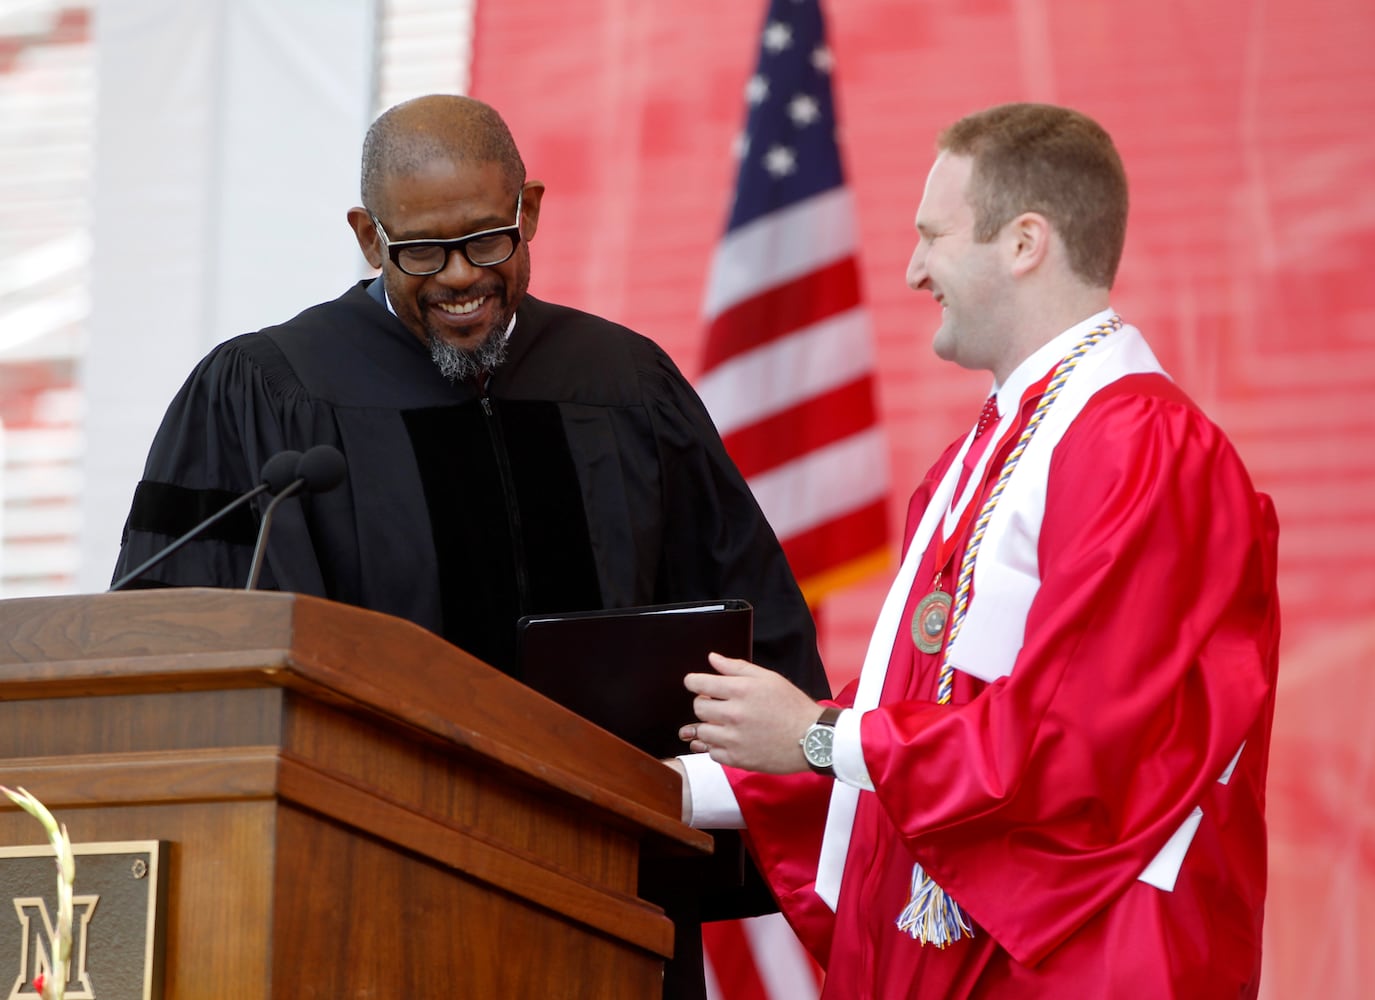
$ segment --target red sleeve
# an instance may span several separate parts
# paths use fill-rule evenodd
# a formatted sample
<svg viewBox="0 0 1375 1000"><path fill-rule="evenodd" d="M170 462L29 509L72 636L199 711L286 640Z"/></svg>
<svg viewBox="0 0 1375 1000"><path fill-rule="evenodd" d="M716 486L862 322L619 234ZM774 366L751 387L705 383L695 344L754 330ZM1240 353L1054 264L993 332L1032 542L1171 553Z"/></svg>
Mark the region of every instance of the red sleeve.
<svg viewBox="0 0 1375 1000"><path fill-rule="evenodd" d="M909 700L883 706L863 719L864 754L881 806L927 870L1017 960L1033 964L1130 885L1219 777L1263 714L1273 684L1275 613L1273 518L1224 435L1172 388L1129 392L1118 386L1095 396L1061 441L1053 455L1038 553L1042 583L1028 614L1025 642L1010 673L960 706Z"/></svg>
<svg viewBox="0 0 1375 1000"><path fill-rule="evenodd" d="M814 891L823 833L834 781L808 771L785 775L757 773L726 766L724 770L745 820L744 840L791 927L811 954L823 967L827 964L834 925L834 914ZM847 707L852 705L858 684L857 680L846 686L832 703Z"/></svg>

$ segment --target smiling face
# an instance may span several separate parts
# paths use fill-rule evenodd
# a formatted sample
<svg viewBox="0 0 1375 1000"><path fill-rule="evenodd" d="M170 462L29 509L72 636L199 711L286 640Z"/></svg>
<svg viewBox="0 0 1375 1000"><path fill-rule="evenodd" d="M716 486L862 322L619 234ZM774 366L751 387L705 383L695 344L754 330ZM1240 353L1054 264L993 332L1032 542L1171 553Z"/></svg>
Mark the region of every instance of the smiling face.
<svg viewBox="0 0 1375 1000"><path fill-rule="evenodd" d="M457 353L478 359L500 356L490 348L501 340L530 282L530 259L527 241L534 236L543 186L536 181L521 187L501 163L437 156L382 177L368 207L381 223L390 241L457 238L485 230L513 225L520 196L522 240L511 257L501 264L483 268L472 265L461 252L450 252L444 268L430 276L410 276L390 260L369 214L361 208L350 211L350 220L364 254L372 265L381 269L387 295L400 321L437 355Z"/></svg>
<svg viewBox="0 0 1375 1000"><path fill-rule="evenodd" d="M932 344L938 357L969 369L995 370L1005 346L1005 329L1001 319L1006 292L1006 274L1000 240L995 236L989 243L975 240L975 217L967 193L973 158L941 153L932 167L917 215L917 245L907 269L907 288L929 292L940 306L940 324Z"/></svg>
<svg viewBox="0 0 1375 1000"><path fill-rule="evenodd" d="M911 289L929 291L943 310L941 322L932 345L938 357L971 369L998 370L1007 346L1012 317L1006 316L1009 289L1007 263L1001 233L987 243L975 240L975 212L966 195L974 162L971 157L943 153L938 157L930 173L916 219L919 238L907 270L907 283Z"/></svg>

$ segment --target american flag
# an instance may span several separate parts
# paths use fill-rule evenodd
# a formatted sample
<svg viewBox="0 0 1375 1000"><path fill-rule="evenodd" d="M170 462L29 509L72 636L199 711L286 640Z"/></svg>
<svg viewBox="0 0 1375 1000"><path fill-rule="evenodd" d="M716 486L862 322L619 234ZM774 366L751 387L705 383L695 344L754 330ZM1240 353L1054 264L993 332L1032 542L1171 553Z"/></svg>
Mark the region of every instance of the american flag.
<svg viewBox="0 0 1375 1000"><path fill-rule="evenodd" d="M704 311L708 330L703 372L697 386L727 445L779 538L809 604L889 563L886 505L888 490L887 447L876 415L871 331L861 295L853 201L844 181L837 141L831 82L831 61L818 0L772 0L763 26L756 70L746 87L747 123L737 149L739 169L727 230L713 258ZM819 995L820 972L779 915L704 926L709 995L718 1000L805 1000Z"/></svg>
<svg viewBox="0 0 1375 1000"><path fill-rule="evenodd" d="M890 559L886 511L888 484L886 443L876 415L871 329L861 295L853 201L842 174L831 88L831 60L817 0L772 0L762 32L757 67L746 88L747 123L738 145L739 173L727 230L713 257L704 310L708 331L699 392L781 542L809 604L887 565Z"/></svg>

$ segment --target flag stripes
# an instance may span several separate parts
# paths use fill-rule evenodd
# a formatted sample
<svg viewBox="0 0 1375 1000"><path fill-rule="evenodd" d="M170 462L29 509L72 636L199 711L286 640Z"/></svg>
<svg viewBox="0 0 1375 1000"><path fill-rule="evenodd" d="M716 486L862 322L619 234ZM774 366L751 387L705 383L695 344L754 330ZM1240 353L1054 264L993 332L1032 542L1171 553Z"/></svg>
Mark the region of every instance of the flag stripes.
<svg viewBox="0 0 1375 1000"><path fill-rule="evenodd" d="M872 381L873 358L870 352L868 314L858 308L792 330L790 336L745 352L734 352L699 378L697 388L723 435L735 432L740 426L767 418L794 405L855 380Z"/></svg>
<svg viewBox="0 0 1375 1000"><path fill-rule="evenodd" d="M790 563L801 568L797 575L804 594L810 602L815 594L829 593L854 583L885 568L889 562L887 525L886 520L887 498L885 494L864 505L830 519L815 529L796 533L787 540ZM869 553L856 558L853 553Z"/></svg>
<svg viewBox="0 0 1375 1000"><path fill-rule="evenodd" d="M820 267L784 283L760 291L756 296L742 300L710 321L704 367L711 368L727 360L730 355L737 354L790 335L799 329L840 312L859 306L861 301L858 270L855 258L851 256Z"/></svg>
<svg viewBox="0 0 1375 1000"><path fill-rule="evenodd" d="M874 477L874 469L882 468L886 458L886 440L880 428L872 427L862 432L809 452L799 458L749 479L750 486L787 552L791 538L804 532L822 528L826 522L854 511L887 494L886 479ZM794 574L801 576L799 568L794 566ZM790 563L794 553L788 551ZM858 557L868 553L851 553Z"/></svg>
<svg viewBox="0 0 1375 1000"><path fill-rule="evenodd" d="M707 962L708 1000L771 1000L759 969L756 964L746 932L747 920L733 920L703 924L703 941Z"/></svg>
<svg viewBox="0 0 1375 1000"><path fill-rule="evenodd" d="M750 478L805 454L871 428L875 421L870 383L866 378L859 378L819 395L795 404L770 416L723 435L728 450L743 474Z"/></svg>
<svg viewBox="0 0 1375 1000"><path fill-rule="evenodd" d="M710 320L744 299L753 297L759 289L775 287L841 258L851 256L856 248L853 197L847 188L837 187L810 196L729 231L714 253L703 311ZM826 239L818 241L818 234L825 234Z"/></svg>
<svg viewBox="0 0 1375 1000"><path fill-rule="evenodd" d="M814 608L829 593L885 566L889 560L887 447L875 400L874 358L860 275L854 205L844 178L836 142L830 54L825 41L820 0L772 0L761 31L757 68L746 88L747 122L737 147L738 173L727 227L713 257L702 309L706 332L702 372L695 386L776 534L809 605ZM807 1000L818 996L821 974L779 914L707 925L703 929L709 995L715 1000Z"/></svg>
<svg viewBox="0 0 1375 1000"><path fill-rule="evenodd" d="M714 259L705 312L707 328L704 367L696 388L778 537L808 602L814 606L828 593L888 564L887 495L887 449L874 398L874 361L868 313L863 306L850 194L842 187L809 196L727 232Z"/></svg>
<svg viewBox="0 0 1375 1000"><path fill-rule="evenodd" d="M704 942L709 959L707 974L709 1000L800 1000L818 995L822 977L819 967L801 946L780 914L707 924L703 929Z"/></svg>

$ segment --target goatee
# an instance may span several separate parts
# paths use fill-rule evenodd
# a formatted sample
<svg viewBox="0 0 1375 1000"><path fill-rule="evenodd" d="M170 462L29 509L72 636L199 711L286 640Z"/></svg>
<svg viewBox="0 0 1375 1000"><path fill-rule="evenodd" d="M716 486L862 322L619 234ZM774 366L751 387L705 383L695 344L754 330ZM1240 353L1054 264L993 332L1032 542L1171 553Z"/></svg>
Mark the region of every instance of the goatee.
<svg viewBox="0 0 1375 1000"><path fill-rule="evenodd" d="M476 379L481 373L493 371L504 361L507 351L507 339L504 328L491 331L475 349L464 350L433 334L426 334L432 360L444 376L454 383Z"/></svg>

